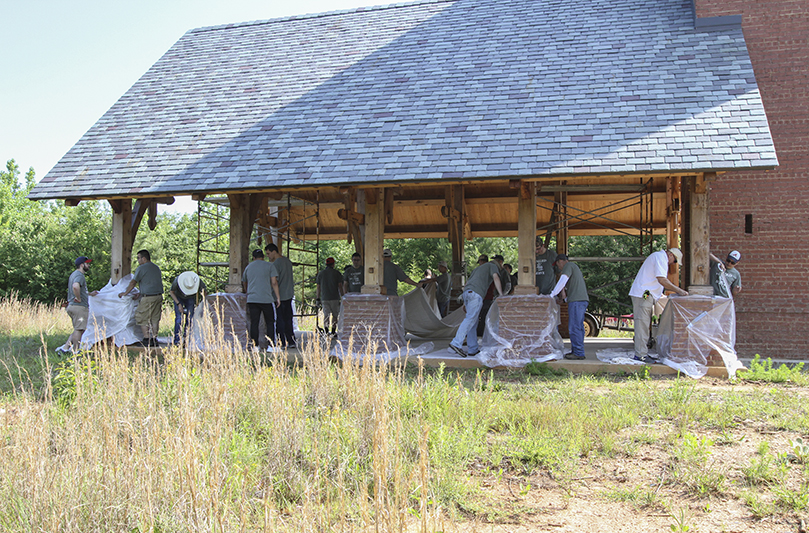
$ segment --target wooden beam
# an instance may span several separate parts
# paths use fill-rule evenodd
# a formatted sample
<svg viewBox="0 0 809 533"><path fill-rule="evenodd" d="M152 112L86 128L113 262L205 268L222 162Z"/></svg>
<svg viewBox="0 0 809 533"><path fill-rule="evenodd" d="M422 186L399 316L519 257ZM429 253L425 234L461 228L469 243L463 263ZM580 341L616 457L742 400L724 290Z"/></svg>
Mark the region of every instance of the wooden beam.
<svg viewBox="0 0 809 533"><path fill-rule="evenodd" d="M132 199L117 199L109 201L113 211L111 243L111 268L110 277L113 284L117 284L120 279L131 273L132 253L132 245L133 241L132 232Z"/></svg>
<svg viewBox="0 0 809 533"><path fill-rule="evenodd" d="M78 205L81 201L81 199L77 198L69 198L64 200L65 205L69 207L74 207Z"/></svg>
<svg viewBox="0 0 809 533"><path fill-rule="evenodd" d="M666 214L667 218L666 229L666 234L667 248L680 247L680 177L669 177L666 181L667 190L666 193ZM670 269L668 279L674 284L679 286L680 270L681 265L675 264Z"/></svg>
<svg viewBox="0 0 809 533"><path fill-rule="evenodd" d="M226 292L234 293L242 291L242 274L249 260L249 242L252 224L256 216L250 217L250 200L249 195L243 194L228 194L230 208L229 227L229 259L228 282L226 286Z"/></svg>
<svg viewBox="0 0 809 533"><path fill-rule="evenodd" d="M135 201L134 207L132 207L131 228L131 241L130 246L133 245L143 218L146 212L149 211L152 204L152 199L140 198Z"/></svg>
<svg viewBox="0 0 809 533"><path fill-rule="evenodd" d="M376 190L370 190L366 191L365 222L365 246L364 255L365 283L361 289L361 293L372 294L385 294L383 283L383 260L382 256L385 222L385 196L384 191L379 195Z"/></svg>
<svg viewBox="0 0 809 533"><path fill-rule="evenodd" d="M464 187L460 185L448 185L445 189L445 205L443 210L447 219L447 233L452 255L450 269L452 291L453 295L459 294L465 282L466 276L465 271L464 240L465 203L464 194Z"/></svg>
<svg viewBox="0 0 809 533"><path fill-rule="evenodd" d="M537 213L536 200L536 184L524 181L520 184L519 193L518 218L518 284L515 290L515 294L537 294L537 289L535 281L536 261L536 250L535 246Z"/></svg>
<svg viewBox="0 0 809 533"><path fill-rule="evenodd" d="M157 223L156 219L157 213L157 204L154 199L150 204L148 208L149 215L148 220L148 225L149 229L153 231L156 227Z"/></svg>
<svg viewBox="0 0 809 533"><path fill-rule="evenodd" d="M691 204L690 209L690 242L691 246L690 253L691 266L688 292L695 294L713 294L709 276L710 230L708 187L704 176L700 175L693 179L693 187L690 199Z"/></svg>
<svg viewBox="0 0 809 533"><path fill-rule="evenodd" d="M568 193L564 191L554 192L555 196L555 201L559 207L559 215L561 221L557 229L556 235L557 253L562 254L568 254L568 239L570 234L569 230L568 207Z"/></svg>
<svg viewBox="0 0 809 533"><path fill-rule="evenodd" d="M358 213L354 211L350 211L346 209L339 209L337 214L340 219L355 223L360 225L365 223L365 215Z"/></svg>

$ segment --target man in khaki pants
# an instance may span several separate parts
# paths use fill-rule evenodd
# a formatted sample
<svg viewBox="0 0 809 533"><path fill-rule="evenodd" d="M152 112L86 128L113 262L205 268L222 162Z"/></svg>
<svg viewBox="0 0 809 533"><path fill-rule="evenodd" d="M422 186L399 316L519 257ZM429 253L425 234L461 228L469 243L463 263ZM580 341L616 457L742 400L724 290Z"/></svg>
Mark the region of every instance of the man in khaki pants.
<svg viewBox="0 0 809 533"><path fill-rule="evenodd" d="M629 293L633 304L634 340L635 359L639 361L657 363L655 359L648 356L648 345L652 315L655 303L663 294L664 289L672 291L682 296L687 296L688 292L671 283L667 277L670 264L682 263L683 253L677 248L672 248L668 250L654 252L647 257L635 278Z"/></svg>
<svg viewBox="0 0 809 533"><path fill-rule="evenodd" d="M89 315L89 296L96 296L98 291L88 293L85 273L89 271L92 260L83 255L75 259L75 271L69 276L67 295L68 301L67 312L71 319L74 330L65 345L56 349L57 355L62 356L71 352L76 354L80 349L81 338L86 329Z"/></svg>
<svg viewBox="0 0 809 533"><path fill-rule="evenodd" d="M132 298L140 300L135 315L136 324L141 327L143 334L143 340L134 345L158 347L157 335L162 308L163 293L162 274L159 268L151 260L149 251L144 249L137 252L138 267L133 278L124 292L119 293L119 298L128 295L137 284L140 292Z"/></svg>

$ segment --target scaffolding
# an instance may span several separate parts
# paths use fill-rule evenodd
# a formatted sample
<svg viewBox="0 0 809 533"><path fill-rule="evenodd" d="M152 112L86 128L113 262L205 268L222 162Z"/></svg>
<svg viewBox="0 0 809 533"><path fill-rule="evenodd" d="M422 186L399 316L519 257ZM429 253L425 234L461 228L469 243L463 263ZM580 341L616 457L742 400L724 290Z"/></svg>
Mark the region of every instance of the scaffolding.
<svg viewBox="0 0 809 533"><path fill-rule="evenodd" d="M275 242L281 253L289 258L293 265L295 318L315 317L315 326L319 326L315 294L315 281L319 260L319 209L317 201L311 202L285 193L280 199L267 201L254 224L250 242L262 248L271 242ZM211 292L223 292L228 282L229 268L230 203L227 196L206 196L198 205L197 271ZM307 234L305 222L313 217L316 223L314 234ZM267 224L268 220L276 221L274 226Z"/></svg>
<svg viewBox="0 0 809 533"><path fill-rule="evenodd" d="M638 238L638 255L626 257L576 257L571 259L580 262L641 262L654 251L653 190L653 180L649 179L634 185L607 185L599 187L606 193L629 193L633 195L603 205L592 211L587 211L567 204L567 193L587 189L591 191L593 186L570 185L566 184L543 186L543 191L555 193L553 200L537 196L537 208L551 212L548 224L538 227L538 235L556 233L557 237L557 247L562 242L561 249L567 254L567 239L569 229L585 224L608 230L614 234ZM588 293L602 300L630 309L632 305L598 294L599 290L632 280L632 276L592 288L588 288ZM614 213L624 210L638 210L638 225L633 225L614 219Z"/></svg>

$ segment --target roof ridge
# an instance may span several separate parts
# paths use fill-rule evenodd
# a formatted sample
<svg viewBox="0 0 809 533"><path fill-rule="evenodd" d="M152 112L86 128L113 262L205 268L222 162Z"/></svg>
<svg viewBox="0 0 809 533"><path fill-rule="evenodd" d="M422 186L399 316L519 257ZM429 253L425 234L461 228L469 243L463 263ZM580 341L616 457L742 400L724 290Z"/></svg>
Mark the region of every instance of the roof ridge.
<svg viewBox="0 0 809 533"><path fill-rule="evenodd" d="M456 2L458 0L415 0L415 1L359 7L318 13L313 13L297 15L293 15L271 19L249 21L196 28L187 31L187 34L196 33L270 24L320 18L357 13L370 12L410 7L421 5L435 4Z"/></svg>

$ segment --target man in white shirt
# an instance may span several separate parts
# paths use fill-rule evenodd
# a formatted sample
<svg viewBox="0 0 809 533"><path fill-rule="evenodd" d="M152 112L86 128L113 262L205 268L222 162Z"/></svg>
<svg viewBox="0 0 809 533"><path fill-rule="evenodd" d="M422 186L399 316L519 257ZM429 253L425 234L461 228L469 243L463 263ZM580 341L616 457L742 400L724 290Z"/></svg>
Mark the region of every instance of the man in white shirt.
<svg viewBox="0 0 809 533"><path fill-rule="evenodd" d="M677 248L672 248L668 250L655 252L647 257L636 276L629 293L633 304L634 338L635 359L646 362L648 358L648 344L654 304L662 295L664 290L670 290L682 296L687 296L688 292L676 286L668 280L669 265L682 262L682 252Z"/></svg>

